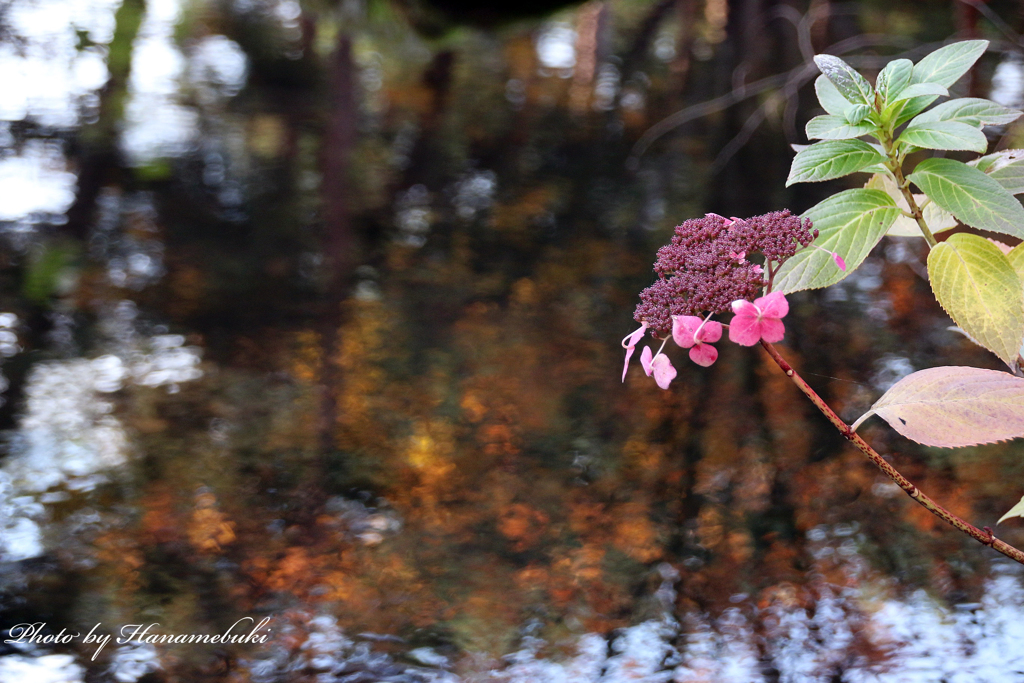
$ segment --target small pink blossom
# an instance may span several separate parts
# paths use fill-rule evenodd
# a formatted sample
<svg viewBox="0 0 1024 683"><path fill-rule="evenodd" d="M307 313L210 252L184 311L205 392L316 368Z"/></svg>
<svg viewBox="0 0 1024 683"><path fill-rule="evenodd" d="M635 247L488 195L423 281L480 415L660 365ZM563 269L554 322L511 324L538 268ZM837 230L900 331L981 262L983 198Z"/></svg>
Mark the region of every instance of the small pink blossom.
<svg viewBox="0 0 1024 683"><path fill-rule="evenodd" d="M639 328L623 339L622 345L626 350L625 360L622 377L623 383L628 370L628 365L636 345L646 332L648 326L648 322L643 322Z"/></svg>
<svg viewBox="0 0 1024 683"><path fill-rule="evenodd" d="M656 355L653 355L649 345L641 352L641 363L645 371L648 376L653 376L660 389L667 390L672 380L676 378L677 372L666 355L660 352Z"/></svg>
<svg viewBox="0 0 1024 683"><path fill-rule="evenodd" d="M769 343L780 341L784 337L785 329L781 319L787 315L789 310L788 302L781 292L774 292L764 297L757 298L752 303L745 300L734 301L732 307L735 315L729 326L729 340L744 346L752 346L763 340Z"/></svg>
<svg viewBox="0 0 1024 683"><path fill-rule="evenodd" d="M673 338L680 347L690 349L689 356L696 364L706 367L711 365L718 359L718 350L710 344L719 341L722 335L722 325L718 322L702 319L696 316L673 316Z"/></svg>

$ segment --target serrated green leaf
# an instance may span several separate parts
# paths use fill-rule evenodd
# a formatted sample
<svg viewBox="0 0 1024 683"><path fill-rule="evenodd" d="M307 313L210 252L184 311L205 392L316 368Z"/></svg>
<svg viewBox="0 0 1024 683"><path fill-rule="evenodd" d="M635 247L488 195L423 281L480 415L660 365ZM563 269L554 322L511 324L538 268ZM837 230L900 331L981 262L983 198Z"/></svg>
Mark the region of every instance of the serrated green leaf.
<svg viewBox="0 0 1024 683"><path fill-rule="evenodd" d="M828 140L814 144L799 152L794 158L786 186L800 182L816 182L841 177L858 171L867 166L884 162L885 157L868 144L859 140Z"/></svg>
<svg viewBox="0 0 1024 683"><path fill-rule="evenodd" d="M859 266L885 233L899 214L899 210L891 197L881 190L860 188L841 192L821 202L803 214L802 218L810 219L819 233L813 244L821 248L808 247L798 252L781 266L774 279L774 291L790 292L826 287L843 279ZM846 271L838 269L829 252L835 251L846 261Z"/></svg>
<svg viewBox="0 0 1024 683"><path fill-rule="evenodd" d="M951 366L926 369L908 375L895 384L853 425L854 430L871 415L878 415L903 436L928 446L954 448L997 442L1024 436L1024 380L1005 372L971 367Z"/></svg>
<svg viewBox="0 0 1024 683"><path fill-rule="evenodd" d="M825 75L820 75L815 81L815 90L819 103L828 114L845 118L845 111L852 105L842 95Z"/></svg>
<svg viewBox="0 0 1024 683"><path fill-rule="evenodd" d="M1011 194L1024 194L1024 150L1018 149L1011 149L984 156L967 164L973 166L984 172L992 178Z"/></svg>
<svg viewBox="0 0 1024 683"><path fill-rule="evenodd" d="M843 97L852 104L862 104L870 106L874 103L874 93L870 84L854 69L837 56L824 54L814 56L814 61L821 71L832 83Z"/></svg>
<svg viewBox="0 0 1024 683"><path fill-rule="evenodd" d="M983 41L964 41L945 46L926 56L913 69L912 83L936 83L948 89L968 70L987 48L989 42ZM896 119L896 125L900 125L911 119L923 111L937 98L934 94L907 100L902 110Z"/></svg>
<svg viewBox="0 0 1024 683"><path fill-rule="evenodd" d="M846 120L852 125L856 125L862 122L872 110L868 105L860 104L855 104L848 109L845 113Z"/></svg>
<svg viewBox="0 0 1024 683"><path fill-rule="evenodd" d="M898 106L902 106L902 110L900 111L899 115L895 117L895 125L898 126L912 119L923 111L934 102L937 96L931 96L917 97L901 102Z"/></svg>
<svg viewBox="0 0 1024 683"><path fill-rule="evenodd" d="M910 84L913 72L913 63L907 59L897 59L889 62L879 73L876 82L876 89L886 103L893 103L902 90Z"/></svg>
<svg viewBox="0 0 1024 683"><path fill-rule="evenodd" d="M1009 518L1016 517L1024 517L1024 496L1022 499L1001 517L996 523L1000 523Z"/></svg>
<svg viewBox="0 0 1024 683"><path fill-rule="evenodd" d="M1000 156L1001 152L992 153L967 162L967 165L974 167L986 173L991 166ZM1009 150L1013 152L1017 150Z"/></svg>
<svg viewBox="0 0 1024 683"><path fill-rule="evenodd" d="M972 151L982 153L988 149L988 141L984 134L979 129L962 122L946 121L938 121L919 123L917 117L899 137L900 142L907 143L923 149Z"/></svg>
<svg viewBox="0 0 1024 683"><path fill-rule="evenodd" d="M894 101L897 102L923 97L929 97L948 96L948 89L936 83L916 83L908 86L901 91Z"/></svg>
<svg viewBox="0 0 1024 683"><path fill-rule="evenodd" d="M867 121L852 126L845 117L830 115L816 116L808 122L805 129L808 139L833 140L842 140L856 138L869 133L875 130L875 126Z"/></svg>
<svg viewBox="0 0 1024 683"><path fill-rule="evenodd" d="M974 340L1013 367L1024 339L1024 288L1019 277L1005 254L989 240L973 234L959 232L930 250L927 263L930 282L935 297L957 325Z"/></svg>
<svg viewBox="0 0 1024 683"><path fill-rule="evenodd" d="M914 194L914 198L919 207L923 205L923 218L933 235L942 233L958 226L955 217L922 194ZM907 201L893 179L887 173L880 173L873 176L864 187L882 190L892 197L901 211L910 212L909 205ZM923 238L923 234L915 219L901 213L890 227L886 235L890 237L912 237Z"/></svg>
<svg viewBox="0 0 1024 683"><path fill-rule="evenodd" d="M1024 207L996 181L984 173L963 163L949 159L934 158L922 161L908 178L930 198L965 224L984 229L1024 238Z"/></svg>
<svg viewBox="0 0 1024 683"><path fill-rule="evenodd" d="M913 83L936 83L948 88L957 82L974 64L987 49L989 42L985 40L973 40L954 43L940 48L921 59L919 63L914 66L912 79Z"/></svg>
<svg viewBox="0 0 1024 683"><path fill-rule="evenodd" d="M1010 123L1020 117L1022 112L1004 107L989 100L978 98L960 98L942 103L931 109L919 115L910 123L911 127L928 122L947 121L959 122L974 126L985 125L1002 125Z"/></svg>

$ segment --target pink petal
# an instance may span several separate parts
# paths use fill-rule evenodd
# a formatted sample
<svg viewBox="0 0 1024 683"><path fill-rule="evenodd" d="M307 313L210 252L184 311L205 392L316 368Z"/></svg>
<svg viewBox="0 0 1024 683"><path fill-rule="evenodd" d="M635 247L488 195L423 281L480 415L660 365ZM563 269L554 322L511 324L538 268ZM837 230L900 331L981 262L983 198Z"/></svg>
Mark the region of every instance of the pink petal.
<svg viewBox="0 0 1024 683"><path fill-rule="evenodd" d="M628 369L629 362L632 355L634 351L635 347L631 345L632 346L627 347L626 352L624 366L622 376L622 382L624 382Z"/></svg>
<svg viewBox="0 0 1024 683"><path fill-rule="evenodd" d="M647 376L651 376L652 372L652 352L650 346L645 346L645 347L641 354L641 364Z"/></svg>
<svg viewBox="0 0 1024 683"><path fill-rule="evenodd" d="M708 367L712 365L718 358L718 353L717 349L709 344L699 343L689 350L689 355L692 361L701 366Z"/></svg>
<svg viewBox="0 0 1024 683"><path fill-rule="evenodd" d="M761 275L764 271L763 269L760 265L754 264L751 267L752 271L757 275Z"/></svg>
<svg viewBox="0 0 1024 683"><path fill-rule="evenodd" d="M733 311L736 315L753 318L757 318L760 314L758 310L750 301L740 299L732 302L731 306Z"/></svg>
<svg viewBox="0 0 1024 683"><path fill-rule="evenodd" d="M694 316L673 316L673 325L672 330L673 338L677 344L682 348L690 348L695 343L694 334L700 326L703 321L701 318Z"/></svg>
<svg viewBox="0 0 1024 683"><path fill-rule="evenodd" d="M785 332L785 327L781 320L766 318L760 322L760 338L769 343L774 343L782 340Z"/></svg>
<svg viewBox="0 0 1024 683"><path fill-rule="evenodd" d="M677 376L677 372L665 354L659 354L652 360L653 375L659 387L666 391L672 380Z"/></svg>
<svg viewBox="0 0 1024 683"><path fill-rule="evenodd" d="M647 323L643 322L639 328L622 340L622 345L626 350L625 360L622 377L622 381L624 382L628 369L628 365L631 357L634 351L635 344L643 337L648 327Z"/></svg>
<svg viewBox="0 0 1024 683"><path fill-rule="evenodd" d="M698 342L706 342L711 343L719 341L722 335L722 327L721 323L714 321L707 321L696 335L695 338Z"/></svg>
<svg viewBox="0 0 1024 683"><path fill-rule="evenodd" d="M761 317L780 319L788 314L789 310L789 305L784 295L780 292L774 292L764 297L756 298L753 304L761 310Z"/></svg>
<svg viewBox="0 0 1024 683"><path fill-rule="evenodd" d="M729 327L729 339L735 343L745 346L752 346L757 344L761 337L761 322L754 316L738 313L733 319Z"/></svg>
<svg viewBox="0 0 1024 683"><path fill-rule="evenodd" d="M832 256L835 263L841 270L845 272L846 268L846 264L843 258L836 252L832 252Z"/></svg>
<svg viewBox="0 0 1024 683"><path fill-rule="evenodd" d="M628 349L634 347L638 341L642 338L648 327L648 322L643 322L639 328L623 339L622 344L623 347Z"/></svg>

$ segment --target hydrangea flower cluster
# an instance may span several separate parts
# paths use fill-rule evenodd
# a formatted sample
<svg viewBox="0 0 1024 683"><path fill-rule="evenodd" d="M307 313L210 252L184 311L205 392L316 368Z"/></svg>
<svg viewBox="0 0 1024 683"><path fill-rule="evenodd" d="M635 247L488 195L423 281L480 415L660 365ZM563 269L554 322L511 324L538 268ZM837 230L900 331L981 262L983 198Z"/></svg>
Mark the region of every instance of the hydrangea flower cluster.
<svg viewBox="0 0 1024 683"><path fill-rule="evenodd" d="M688 220L677 227L670 243L659 249L654 267L659 279L642 292L634 317L639 322L646 322L653 333L662 338L672 330L672 316L700 316L728 311L733 301L754 298L767 284L763 267L748 260L746 256L757 252L764 256L766 266L780 264L794 254L799 247L806 246L817 236L810 222L784 210L746 219L727 218L711 213L702 218Z"/></svg>
<svg viewBox="0 0 1024 683"><path fill-rule="evenodd" d="M729 340L744 346L752 346L762 341L773 343L781 340L785 330L781 319L788 314L788 303L781 291L754 298L770 285L771 273L801 247L807 247L818 235L811 223L784 210L746 219L728 218L709 213L704 218L689 220L677 227L671 243L659 249L654 268L659 280L642 292L634 317L642 325L623 340L626 356L623 372L623 382L636 345L648 331L664 340L656 353L646 346L641 355L641 363L647 375L653 377L663 390L678 374L663 351L669 336L682 348L688 349L691 360L706 368L718 359L718 351L712 344L722 338L723 324L710 320L713 315L732 309L735 315L729 327ZM767 278L762 266L746 259L748 253L760 253L769 272ZM837 253L831 253L836 266L845 270L845 263Z"/></svg>

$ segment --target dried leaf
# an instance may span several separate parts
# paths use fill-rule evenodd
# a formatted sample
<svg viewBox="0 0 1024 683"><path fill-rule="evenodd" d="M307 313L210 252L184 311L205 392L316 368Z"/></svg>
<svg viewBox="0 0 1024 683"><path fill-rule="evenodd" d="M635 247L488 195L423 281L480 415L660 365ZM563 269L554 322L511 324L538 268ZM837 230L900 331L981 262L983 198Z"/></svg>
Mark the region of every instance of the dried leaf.
<svg viewBox="0 0 1024 683"><path fill-rule="evenodd" d="M1024 436L1024 379L1005 372L970 367L950 366L927 369L913 373L895 383L853 426L854 430L871 415L877 415L887 421L897 432L910 439L929 446L954 448L996 442Z"/></svg>

